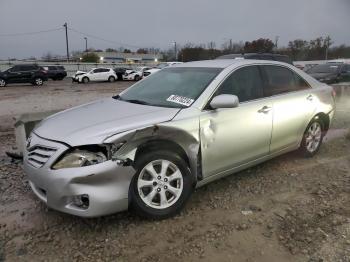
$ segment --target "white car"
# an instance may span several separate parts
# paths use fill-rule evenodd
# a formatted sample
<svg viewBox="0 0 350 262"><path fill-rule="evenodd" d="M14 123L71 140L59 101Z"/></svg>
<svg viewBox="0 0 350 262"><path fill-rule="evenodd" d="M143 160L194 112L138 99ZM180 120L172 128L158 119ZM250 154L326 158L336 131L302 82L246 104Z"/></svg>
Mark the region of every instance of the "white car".
<svg viewBox="0 0 350 262"><path fill-rule="evenodd" d="M88 72L78 71L76 73L72 78L73 82L83 83L87 83L91 81L106 81L113 82L118 79L118 78L114 70L110 68L94 68Z"/></svg>
<svg viewBox="0 0 350 262"><path fill-rule="evenodd" d="M123 76L123 80L127 80L140 81L138 80L142 79L144 72L152 68L148 67L136 67L135 70L126 70L125 74Z"/></svg>
<svg viewBox="0 0 350 262"><path fill-rule="evenodd" d="M148 70L143 73L143 77L145 77L149 76L149 75L159 71L164 68L170 66L178 64L182 64L184 62L164 62L166 63L162 63L157 66L158 67L152 68Z"/></svg>

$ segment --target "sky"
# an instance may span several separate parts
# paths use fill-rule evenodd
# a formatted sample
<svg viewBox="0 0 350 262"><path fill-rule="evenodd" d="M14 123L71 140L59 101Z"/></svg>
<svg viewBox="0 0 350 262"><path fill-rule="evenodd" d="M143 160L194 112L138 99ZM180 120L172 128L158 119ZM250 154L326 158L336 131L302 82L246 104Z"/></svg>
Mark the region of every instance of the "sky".
<svg viewBox="0 0 350 262"><path fill-rule="evenodd" d="M109 0L0 0L0 59L15 58L27 58L31 56L40 57L49 52L60 55L65 55L66 49L63 23L68 22L69 47L70 51L86 49L84 37L88 37L88 47L99 49L124 47L135 50L139 47L154 47L162 49L172 48L175 40L180 46L189 42L197 44L206 44L212 41L216 42L216 47L220 48L224 42L230 39L234 42L249 41L263 37L273 39L279 35L278 46L286 46L289 41L299 38L309 40L321 36L330 35L335 45L346 44L350 45L350 0L171 0L135 0L131 1ZM37 34L13 35L13 34L52 30L58 30Z"/></svg>

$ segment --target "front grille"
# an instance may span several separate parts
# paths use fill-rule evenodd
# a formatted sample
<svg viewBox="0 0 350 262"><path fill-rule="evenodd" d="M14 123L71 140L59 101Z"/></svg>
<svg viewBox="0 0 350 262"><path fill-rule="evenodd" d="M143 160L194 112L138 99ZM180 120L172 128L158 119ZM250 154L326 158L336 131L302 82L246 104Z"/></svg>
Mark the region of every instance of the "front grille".
<svg viewBox="0 0 350 262"><path fill-rule="evenodd" d="M39 145L36 145L28 149L28 163L32 165L33 167L38 168L42 167L57 150L56 148Z"/></svg>

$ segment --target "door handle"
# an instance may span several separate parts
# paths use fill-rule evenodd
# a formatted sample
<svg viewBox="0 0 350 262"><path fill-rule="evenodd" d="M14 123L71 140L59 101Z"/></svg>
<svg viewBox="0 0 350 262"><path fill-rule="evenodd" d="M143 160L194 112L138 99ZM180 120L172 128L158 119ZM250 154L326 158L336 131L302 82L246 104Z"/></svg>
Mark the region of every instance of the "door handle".
<svg viewBox="0 0 350 262"><path fill-rule="evenodd" d="M305 98L310 101L314 100L313 99L313 95L309 94L311 95L309 95Z"/></svg>
<svg viewBox="0 0 350 262"><path fill-rule="evenodd" d="M270 110L271 112L272 107L266 106L265 106L258 110L258 113L262 113L267 114Z"/></svg>

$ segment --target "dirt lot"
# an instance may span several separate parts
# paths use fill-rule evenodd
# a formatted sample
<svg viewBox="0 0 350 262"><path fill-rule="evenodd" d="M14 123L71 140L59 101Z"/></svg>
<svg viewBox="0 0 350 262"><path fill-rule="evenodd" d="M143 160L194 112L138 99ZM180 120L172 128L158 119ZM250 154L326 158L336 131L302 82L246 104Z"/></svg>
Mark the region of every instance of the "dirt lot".
<svg viewBox="0 0 350 262"><path fill-rule="evenodd" d="M310 159L304 159L294 152L218 181L199 189L194 193L184 211L176 217L161 221L151 221L143 220L127 212L95 219L84 219L60 213L46 208L32 193L22 169L21 162L13 161L5 156L5 151L10 150L14 143L14 138L10 129L13 116L19 113L64 108L117 93L128 85L128 83L78 85L65 82L49 82L48 86L39 89L28 86L11 86L0 91L0 129L7 132L0 132L0 261L87 261L217 261L350 261L350 96L345 95L339 99L335 121L318 155Z"/></svg>

